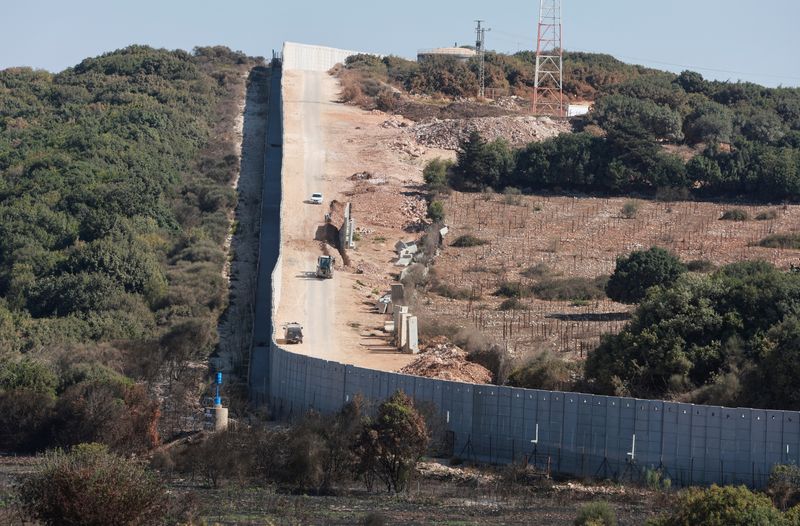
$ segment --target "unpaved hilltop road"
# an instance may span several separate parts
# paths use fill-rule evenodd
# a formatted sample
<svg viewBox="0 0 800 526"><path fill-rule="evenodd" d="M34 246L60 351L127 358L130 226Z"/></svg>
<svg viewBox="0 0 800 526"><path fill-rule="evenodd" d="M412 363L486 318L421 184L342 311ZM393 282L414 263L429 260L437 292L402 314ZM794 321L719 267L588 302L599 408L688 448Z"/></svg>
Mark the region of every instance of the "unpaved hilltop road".
<svg viewBox="0 0 800 526"><path fill-rule="evenodd" d="M278 342L282 341L282 323L297 321L304 326L304 344L290 350L328 359L341 359L340 343L335 326L337 285L340 277L337 273L333 280L320 280L313 276L317 256L322 253L319 241L315 241L317 229L321 226L334 190L328 183L325 171L326 151L325 136L321 113L324 105L332 105L335 97L326 73L306 71L285 71L283 81L285 125L284 136L282 236L282 286L276 317ZM312 192L322 191L326 199L323 206L306 203Z"/></svg>

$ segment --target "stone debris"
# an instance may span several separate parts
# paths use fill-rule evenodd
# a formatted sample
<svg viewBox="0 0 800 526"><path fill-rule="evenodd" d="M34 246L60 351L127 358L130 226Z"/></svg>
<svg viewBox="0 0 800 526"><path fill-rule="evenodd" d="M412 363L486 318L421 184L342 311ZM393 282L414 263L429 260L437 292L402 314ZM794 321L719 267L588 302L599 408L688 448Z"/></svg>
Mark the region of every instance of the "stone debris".
<svg viewBox="0 0 800 526"><path fill-rule="evenodd" d="M518 111L522 110L525 106L529 107L530 103L527 99L517 96L502 96L494 100L491 104L498 107L509 110Z"/></svg>
<svg viewBox="0 0 800 526"><path fill-rule="evenodd" d="M404 135L399 135L388 145L394 150L405 154L411 157L416 158L423 156L427 151L427 149L420 145L412 136Z"/></svg>
<svg viewBox="0 0 800 526"><path fill-rule="evenodd" d="M400 373L439 379L455 381L460 381L477 384L490 384L493 376L488 369L479 364L467 361L467 352L452 343L445 337L437 337L430 340L421 350L418 358L401 369Z"/></svg>
<svg viewBox="0 0 800 526"><path fill-rule="evenodd" d="M408 123L401 119L403 117L393 116L391 118L383 122L381 125L382 128L403 128L408 126Z"/></svg>
<svg viewBox="0 0 800 526"><path fill-rule="evenodd" d="M435 462L421 462L417 464L416 469L420 476L429 480L446 481L458 484L468 484L483 485L495 482L496 478L493 473L487 470L480 470L474 467L454 467Z"/></svg>
<svg viewBox="0 0 800 526"><path fill-rule="evenodd" d="M400 207L400 212L404 218L403 229L408 232L415 232L423 230L431 222L427 215L427 201L423 198L416 195L411 197L406 197Z"/></svg>
<svg viewBox="0 0 800 526"><path fill-rule="evenodd" d="M349 177L349 180L353 181L368 180L373 178L374 176L371 172L365 171L361 171L363 172L358 172L354 174Z"/></svg>
<svg viewBox="0 0 800 526"><path fill-rule="evenodd" d="M442 120L436 119L415 125L409 130L418 144L426 147L452 150L456 150L472 131L478 131L485 140L489 141L501 138L505 139L513 146L522 146L531 142L541 141L572 130L568 122L555 121L546 117L522 116L508 116L506 117L485 117L469 119L448 119Z"/></svg>

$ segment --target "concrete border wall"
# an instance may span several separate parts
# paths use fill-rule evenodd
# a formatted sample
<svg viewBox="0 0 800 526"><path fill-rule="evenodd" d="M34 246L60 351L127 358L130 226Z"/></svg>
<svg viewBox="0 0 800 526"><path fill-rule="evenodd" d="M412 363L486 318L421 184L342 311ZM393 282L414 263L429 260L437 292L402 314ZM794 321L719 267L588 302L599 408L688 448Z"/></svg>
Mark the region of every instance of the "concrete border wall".
<svg viewBox="0 0 800 526"><path fill-rule="evenodd" d="M268 354L264 385L250 385L256 401L267 402L275 415L284 419L302 415L309 409L332 413L359 394L372 401L383 400L399 388L419 402L435 403L453 438L453 455L498 464L524 460L550 468L555 472L579 476L624 479L640 479L645 469L660 469L678 485L730 483L761 487L766 485L771 467L777 463L797 463L800 451L800 412L728 408L554 391L545 391L445 381L366 369L296 354L278 347L273 337L269 347L258 349ZM284 65L295 69L314 68L326 69L353 52L287 43L284 47ZM280 254L272 274L272 297L280 296L281 261Z"/></svg>
<svg viewBox="0 0 800 526"><path fill-rule="evenodd" d="M336 63L343 63L348 56L359 54L359 51L343 50L329 47L295 43L291 42L285 42L283 48L283 69L288 70L329 71Z"/></svg>
<svg viewBox="0 0 800 526"><path fill-rule="evenodd" d="M678 485L730 483L761 487L766 484L772 464L797 463L800 447L800 412L704 406L671 402L460 383L366 369L296 354L273 345L271 355L270 406L277 416L284 418L298 417L310 409L326 412L335 411L359 394L371 401L381 401L399 388L419 402L431 402L438 408L454 438L453 454L463 458L501 464L527 460L543 467L547 465L555 472L579 476L639 480L646 469L661 469Z"/></svg>

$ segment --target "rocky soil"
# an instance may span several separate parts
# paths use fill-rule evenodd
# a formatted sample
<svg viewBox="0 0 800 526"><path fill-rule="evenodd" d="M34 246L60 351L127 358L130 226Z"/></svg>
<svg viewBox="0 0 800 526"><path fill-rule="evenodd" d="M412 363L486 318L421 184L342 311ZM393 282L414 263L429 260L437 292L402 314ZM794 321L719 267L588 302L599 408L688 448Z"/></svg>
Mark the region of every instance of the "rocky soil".
<svg viewBox="0 0 800 526"><path fill-rule="evenodd" d="M472 131L478 131L483 138L490 141L501 138L506 140L513 146L522 146L531 142L541 141L571 131L571 125L565 121L556 121L546 117L522 116L506 116L502 117L487 117L468 119L435 119L410 126L409 132L419 145L451 150L456 150L461 142L467 138Z"/></svg>

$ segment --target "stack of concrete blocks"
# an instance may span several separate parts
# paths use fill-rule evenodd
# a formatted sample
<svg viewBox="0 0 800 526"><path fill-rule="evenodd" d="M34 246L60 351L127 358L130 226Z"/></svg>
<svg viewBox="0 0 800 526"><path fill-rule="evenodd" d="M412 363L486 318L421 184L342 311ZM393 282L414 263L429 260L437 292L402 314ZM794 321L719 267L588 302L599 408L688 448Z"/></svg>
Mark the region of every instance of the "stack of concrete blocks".
<svg viewBox="0 0 800 526"><path fill-rule="evenodd" d="M395 334L395 342L398 348L404 352L412 354L419 354L418 329L418 321L417 317L410 314L407 306L395 306L393 314Z"/></svg>
<svg viewBox="0 0 800 526"><path fill-rule="evenodd" d="M401 240L396 243L395 250L398 255L398 258L394 265L398 266L407 267L413 260L414 256L418 251L418 245L414 241L406 242Z"/></svg>

